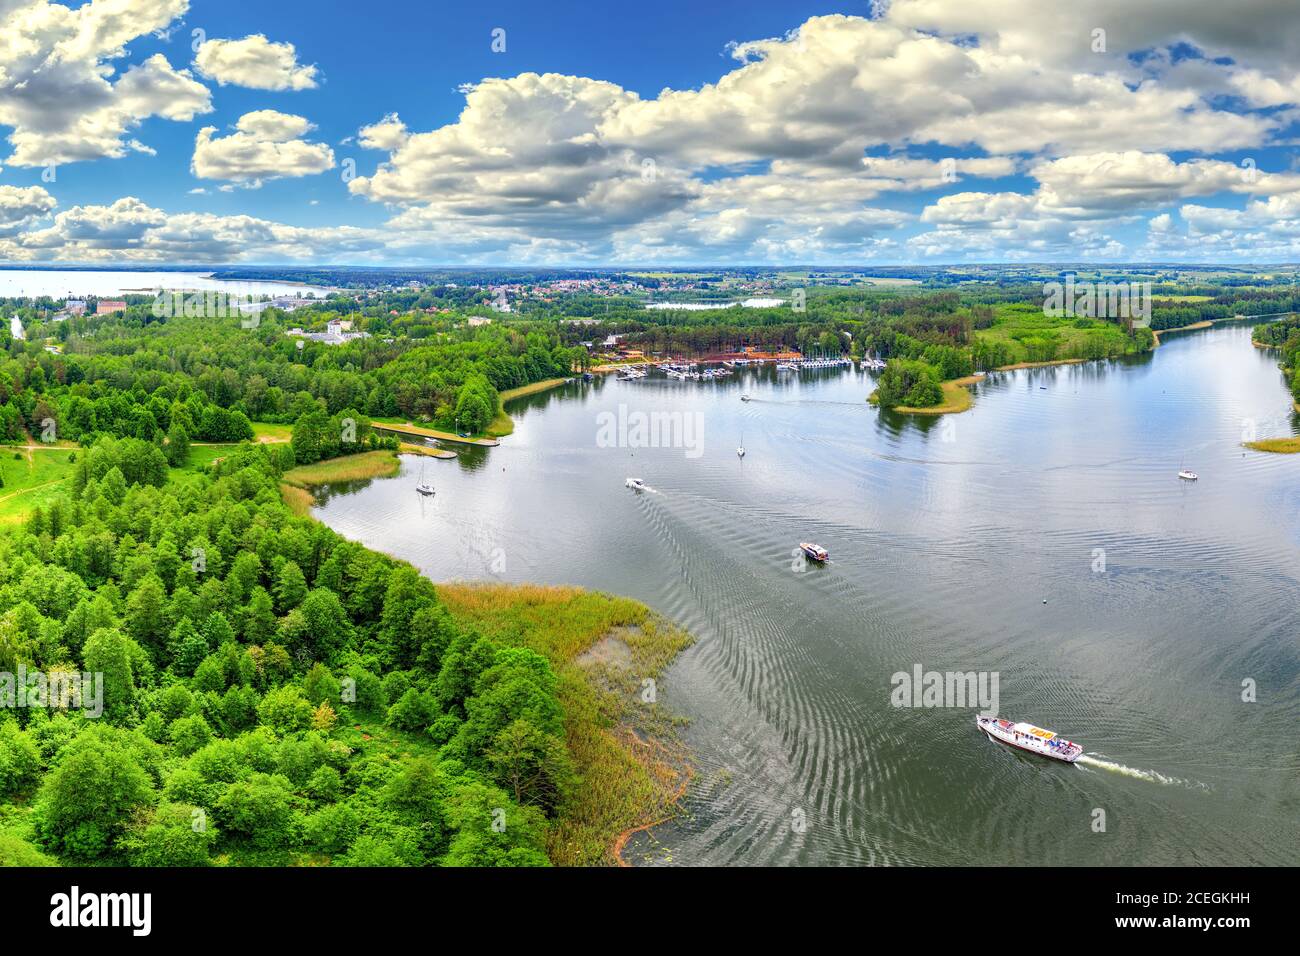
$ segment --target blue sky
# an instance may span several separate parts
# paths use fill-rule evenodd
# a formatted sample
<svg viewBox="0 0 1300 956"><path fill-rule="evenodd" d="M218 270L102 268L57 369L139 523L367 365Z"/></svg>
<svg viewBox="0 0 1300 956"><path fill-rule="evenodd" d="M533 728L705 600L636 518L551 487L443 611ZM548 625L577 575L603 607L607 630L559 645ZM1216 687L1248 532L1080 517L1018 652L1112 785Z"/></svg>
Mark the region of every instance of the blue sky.
<svg viewBox="0 0 1300 956"><path fill-rule="evenodd" d="M1040 260L1271 262L1296 260L1300 245L1300 181L1292 145L1300 96L1300 14L1289 0L1131 4L1121 0L991 0L978 11L966 0L895 0L891 3L482 3L476 4L92 0L0 0L0 28L24 42L0 50L0 199L0 261L301 262L420 264L910 263ZM504 52L493 51L495 30L504 30Z"/></svg>

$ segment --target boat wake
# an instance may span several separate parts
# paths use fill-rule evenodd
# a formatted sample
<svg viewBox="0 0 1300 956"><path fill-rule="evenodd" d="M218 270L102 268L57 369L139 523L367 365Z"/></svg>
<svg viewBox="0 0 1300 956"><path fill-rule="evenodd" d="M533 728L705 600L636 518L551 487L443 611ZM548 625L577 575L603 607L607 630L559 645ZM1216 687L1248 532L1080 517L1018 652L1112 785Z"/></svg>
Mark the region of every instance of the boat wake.
<svg viewBox="0 0 1300 956"><path fill-rule="evenodd" d="M1207 789L1204 784L1169 776L1156 771L1133 768L1117 762L1106 759L1100 755L1084 754L1075 760L1076 766L1085 765L1110 772L1167 786L1180 786L1195 789Z"/></svg>

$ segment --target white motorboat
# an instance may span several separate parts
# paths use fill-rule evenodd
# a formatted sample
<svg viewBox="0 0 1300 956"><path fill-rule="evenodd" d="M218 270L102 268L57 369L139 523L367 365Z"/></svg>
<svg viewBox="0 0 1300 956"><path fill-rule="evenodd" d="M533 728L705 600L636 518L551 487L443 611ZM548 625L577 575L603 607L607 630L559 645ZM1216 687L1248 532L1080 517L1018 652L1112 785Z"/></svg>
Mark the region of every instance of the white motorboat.
<svg viewBox="0 0 1300 956"><path fill-rule="evenodd" d="M1178 477L1183 480L1194 481L1198 480L1198 476L1196 473L1184 468L1178 472Z"/></svg>
<svg viewBox="0 0 1300 956"><path fill-rule="evenodd" d="M992 740L1036 754L1069 763L1075 762L1083 753L1081 746L1060 737L1055 733L1024 722L1014 722L1003 718L978 715L976 719L978 727Z"/></svg>
<svg viewBox="0 0 1300 956"><path fill-rule="evenodd" d="M625 486L639 492L646 490L647 486L643 480L638 478L628 477L625 482Z"/></svg>
<svg viewBox="0 0 1300 956"><path fill-rule="evenodd" d="M800 542L799 547L806 557L818 563L823 563L827 561L829 557L828 550L812 542Z"/></svg>

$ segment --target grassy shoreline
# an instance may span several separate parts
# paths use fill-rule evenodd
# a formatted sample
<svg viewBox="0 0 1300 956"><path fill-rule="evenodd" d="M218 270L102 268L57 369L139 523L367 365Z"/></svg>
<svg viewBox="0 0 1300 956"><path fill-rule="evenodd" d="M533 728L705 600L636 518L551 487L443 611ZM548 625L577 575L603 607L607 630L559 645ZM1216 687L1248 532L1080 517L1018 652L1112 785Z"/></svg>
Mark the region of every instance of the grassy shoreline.
<svg viewBox="0 0 1300 956"><path fill-rule="evenodd" d="M400 471L400 462L397 453L391 450L380 450L333 458L307 465L298 466L285 472L281 478L281 492L286 505L296 514L310 517L310 509L316 503L311 489L316 486L339 482L394 476Z"/></svg>
<svg viewBox="0 0 1300 956"><path fill-rule="evenodd" d="M657 703L645 701L647 681L656 681L675 657L693 641L688 634L637 601L578 588L488 583L446 583L437 585L440 597L457 620L470 624L494 640L526 646L549 658L559 678L559 693L565 716L565 738L582 782L557 818L548 839L548 854L555 864L566 866L625 865L619 853L629 835L670 818L691 777L689 754L674 730L678 722Z"/></svg>
<svg viewBox="0 0 1300 956"><path fill-rule="evenodd" d="M401 453L441 459L453 459L457 457L456 453L448 450L420 444L401 442L398 447Z"/></svg>
<svg viewBox="0 0 1300 956"><path fill-rule="evenodd" d="M1300 435L1287 438L1281 438L1265 439L1243 443L1243 447L1262 452L1284 454L1291 454L1300 453Z"/></svg>
<svg viewBox="0 0 1300 956"><path fill-rule="evenodd" d="M1161 343L1160 338L1162 333L1178 332L1203 329L1213 327L1215 323L1209 319L1183 326L1159 330L1153 330L1154 340L1154 347L1159 347Z"/></svg>
<svg viewBox="0 0 1300 956"><path fill-rule="evenodd" d="M503 391L498 394L502 404L521 397L546 391L566 383L569 379L563 378L552 378L516 388Z"/></svg>

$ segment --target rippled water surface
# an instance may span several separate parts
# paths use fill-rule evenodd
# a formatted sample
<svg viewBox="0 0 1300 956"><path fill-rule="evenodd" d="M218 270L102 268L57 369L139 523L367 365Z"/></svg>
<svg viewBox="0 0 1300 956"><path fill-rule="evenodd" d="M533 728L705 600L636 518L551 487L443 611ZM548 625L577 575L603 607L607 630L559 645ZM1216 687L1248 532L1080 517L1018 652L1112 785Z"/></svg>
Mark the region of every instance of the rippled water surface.
<svg viewBox="0 0 1300 956"><path fill-rule="evenodd" d="M435 580L480 578L582 585L638 598L690 628L699 639L668 671L661 700L686 717L700 768L683 817L628 850L630 859L688 864L1294 864L1300 840L1300 640L1300 457L1242 452L1244 429L1268 438L1300 431L1273 355L1251 346L1249 327L1168 336L1153 357L1001 373L978 385L972 411L936 421L883 414L865 403L872 377L859 372L781 373L753 370L718 383L608 379L531 396L512 406L518 429L501 447L426 466L438 494L427 502L413 491L421 465L408 457L401 477L332 491L316 513L339 532L415 563ZM1002 715L1036 722L1083 744L1087 761L1073 767L1018 753L979 735L970 708L896 709L890 705L891 675L919 665L928 670L997 672ZM700 413L703 450L598 447L598 415L628 411ZM816 540L832 552L826 567L807 568L790 554L800 540ZM623 487L625 476L643 477L654 491L638 495ZM1244 680L1257 684L1259 703L1241 702ZM1182 464L1201 475L1194 484L1175 477ZM1105 833L1092 830L1097 809L1105 811Z"/></svg>

